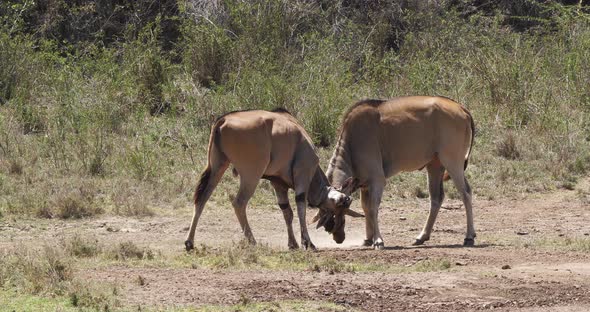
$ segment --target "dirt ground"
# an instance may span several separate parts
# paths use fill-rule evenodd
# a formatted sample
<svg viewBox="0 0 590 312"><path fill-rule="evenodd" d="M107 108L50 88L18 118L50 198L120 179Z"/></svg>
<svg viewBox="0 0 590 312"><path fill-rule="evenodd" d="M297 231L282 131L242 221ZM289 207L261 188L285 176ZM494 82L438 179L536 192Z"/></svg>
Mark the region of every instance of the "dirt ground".
<svg viewBox="0 0 590 312"><path fill-rule="evenodd" d="M99 266L80 269L78 273L90 280L113 282L122 286L122 301L129 306L182 307L199 307L205 305L231 305L241 303L246 297L251 302L263 302L289 300L333 302L347 310L374 311L464 311L481 310L520 311L590 311L590 208L575 191L561 191L518 199L488 201L475 197L474 205L477 236L475 248L465 248L461 246L465 229L465 214L459 201L446 200L430 240L423 247L410 246L427 216L428 200L407 200L403 202L385 202L380 213L380 223L387 248L381 251L358 247L364 238L364 220L347 220L347 238L343 245L336 245L327 233L311 228L310 233L321 257L353 262L408 266L427 259L447 259L451 264L451 268L429 272L413 272L393 273L385 271L344 273L284 270L265 270L253 271L121 266ZM183 243L191 212L189 207L174 214L139 219L116 217L108 217L78 221L47 221L41 224L31 222L9 221L0 226L0 248L14 247L24 243L44 241L71 235L92 235L104 242L130 241L167 253L183 254ZM196 244L215 246L230 245L243 237L229 203L213 203L206 207L197 230ZM248 209L249 221L258 242L286 250L287 238L282 214L275 206ZM573 240L585 244L583 248L575 248L567 244ZM146 281L138 287L138 275ZM309 221L315 212L311 211L307 214ZM352 208L360 209L356 200Z"/></svg>

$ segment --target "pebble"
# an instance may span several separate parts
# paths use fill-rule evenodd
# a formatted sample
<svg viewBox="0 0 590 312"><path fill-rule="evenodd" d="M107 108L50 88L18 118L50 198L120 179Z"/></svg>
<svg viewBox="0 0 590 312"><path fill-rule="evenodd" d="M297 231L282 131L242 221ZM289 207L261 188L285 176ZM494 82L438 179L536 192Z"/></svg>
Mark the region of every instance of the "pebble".
<svg viewBox="0 0 590 312"><path fill-rule="evenodd" d="M501 269L506 270L507 269L511 269L511 266L507 264L505 266L504 264L501 268Z"/></svg>

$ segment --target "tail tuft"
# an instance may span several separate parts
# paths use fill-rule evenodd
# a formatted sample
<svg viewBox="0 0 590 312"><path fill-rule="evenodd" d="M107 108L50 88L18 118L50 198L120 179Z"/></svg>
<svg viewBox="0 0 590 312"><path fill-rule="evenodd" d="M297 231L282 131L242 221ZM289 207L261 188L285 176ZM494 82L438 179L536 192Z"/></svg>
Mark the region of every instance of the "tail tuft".
<svg viewBox="0 0 590 312"><path fill-rule="evenodd" d="M211 174L211 168L207 168L202 174L201 176L195 192L194 197L193 199L195 204L197 204L198 200L206 190L209 183L210 178Z"/></svg>

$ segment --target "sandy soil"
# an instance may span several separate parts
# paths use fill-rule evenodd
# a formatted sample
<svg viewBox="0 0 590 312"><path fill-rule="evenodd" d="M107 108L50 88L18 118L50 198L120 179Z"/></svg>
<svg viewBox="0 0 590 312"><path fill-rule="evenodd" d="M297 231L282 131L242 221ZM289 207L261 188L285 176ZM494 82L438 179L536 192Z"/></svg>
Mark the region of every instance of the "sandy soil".
<svg viewBox="0 0 590 312"><path fill-rule="evenodd" d="M448 259L452 265L451 269L434 272L414 272L398 273L376 272L338 273L306 271L272 270L248 271L196 269L145 268L118 266L81 269L78 273L91 280L113 282L122 286L122 301L131 306L200 306L208 304L236 304L247 298L253 302L285 300L330 301L349 309L365 311L464 311L496 309L502 311L590 311L590 252L586 250L572 250L559 243L541 243L545 241L562 242L570 238L588 242L590 238L590 208L571 190L520 199L488 201L475 198L474 203L477 234L476 247L464 249L461 245L465 228L465 214L459 201L445 200L430 241L419 247L410 246L426 218L428 200L413 200L401 202L385 202L380 213L380 222L387 248L381 251L358 247L364 238L364 220L348 220L347 225L347 239L343 245L334 244L329 235L319 230L311 230L312 240L320 250L317 255L342 261L409 266L425 259ZM112 217L78 221L36 221L8 220L0 224L0 247L7 248L74 235L92 235L105 242L129 241L168 253L183 253L183 244L191 213L189 207L174 214L139 219ZM229 245L242 239L237 221L228 203L212 203L206 209L198 226L196 243L212 246ZM248 217L255 236L259 243L286 249L287 239L282 213L275 207L257 207L248 209ZM137 284L138 275L146 281L142 287ZM352 206L360 211L357 200ZM310 210L308 220L315 213Z"/></svg>

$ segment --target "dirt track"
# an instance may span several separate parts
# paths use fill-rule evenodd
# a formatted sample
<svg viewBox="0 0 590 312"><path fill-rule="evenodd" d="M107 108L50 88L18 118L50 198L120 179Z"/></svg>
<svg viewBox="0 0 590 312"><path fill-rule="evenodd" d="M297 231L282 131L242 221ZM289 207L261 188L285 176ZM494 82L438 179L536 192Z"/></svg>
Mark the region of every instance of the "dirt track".
<svg viewBox="0 0 590 312"><path fill-rule="evenodd" d="M461 248L465 226L464 211L457 201L446 201L437 221L431 240L421 247L410 246L426 218L428 204L427 200L385 203L379 216L387 250L379 251L357 247L364 237L364 220L347 221L347 238L344 245L336 245L327 234L320 231L311 231L312 239L319 249L317 257L332 258L345 262L369 263L407 267L426 259L447 259L451 265L449 269L430 272L361 272L351 273L279 270L262 270L246 271L179 268L154 268L119 266L82 269L79 274L92 280L113 282L122 285L123 302L131 306L201 306L207 304L237 304L245 298L252 302L285 300L330 301L349 309L368 311L403 310L458 311L495 309L509 311L590 311L590 221L590 208L570 190L525 199L493 201L474 200L477 239L475 248ZM4 226L1 245L16 246L20 242L40 241L72 235L92 235L105 242L130 240L141 246L146 246L167 253L183 254L183 242L190 213L188 208L177 216L154 217L141 220L113 217L82 221L51 221L41 226L21 222L9 223ZM228 245L242 239L232 210L225 208L212 209L212 203L204 212L197 230L197 243L212 246ZM258 243L286 249L287 239L281 213L274 207L248 209L249 219ZM568 245L569 239L580 242L587 247L575 248ZM138 275L145 279L145 285L139 286L137 282Z"/></svg>

